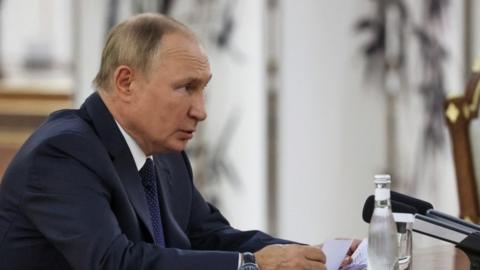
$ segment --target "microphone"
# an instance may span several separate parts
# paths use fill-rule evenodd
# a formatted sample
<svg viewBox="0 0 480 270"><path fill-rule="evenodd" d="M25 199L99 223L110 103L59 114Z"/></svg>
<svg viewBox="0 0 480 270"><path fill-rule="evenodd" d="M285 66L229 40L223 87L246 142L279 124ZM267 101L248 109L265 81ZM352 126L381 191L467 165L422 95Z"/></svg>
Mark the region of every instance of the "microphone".
<svg viewBox="0 0 480 270"><path fill-rule="evenodd" d="M458 228L462 228L465 231L472 233L476 231L480 231L480 226L476 225L477 224L470 223L458 218L433 209L434 208L432 204L428 202L402 194L391 190L391 199L396 200L414 207L419 211L416 213L426 216L454 225Z"/></svg>
<svg viewBox="0 0 480 270"><path fill-rule="evenodd" d="M374 195L370 195L366 200L363 209L362 216L363 220L367 223L370 223L371 218L373 214L375 203ZM392 212L395 213L405 213L414 214L418 213L418 210L414 207L411 206L404 203L393 200L391 200Z"/></svg>
<svg viewBox="0 0 480 270"><path fill-rule="evenodd" d="M419 210L416 213L420 214L426 217L432 218L460 229L464 232L472 233L477 231L480 232L480 226L472 223L467 222L463 220L433 209L433 205L431 203L403 194L391 190L392 209L393 211L394 200L397 204L401 203L414 208L414 209ZM396 210L391 212L397 212ZM412 213L411 211L407 213Z"/></svg>
<svg viewBox="0 0 480 270"><path fill-rule="evenodd" d="M399 202L415 208L419 214L426 215L428 211L429 210L434 208L432 204L428 202L412 197L393 191L391 191L391 200Z"/></svg>
<svg viewBox="0 0 480 270"><path fill-rule="evenodd" d="M438 220L441 220L448 223L455 223L458 227L463 229L464 231L468 231L471 233L478 231L480 232L480 227L479 225L468 222L465 221L461 219L444 213L433 209L427 211L427 216L430 217L434 218Z"/></svg>

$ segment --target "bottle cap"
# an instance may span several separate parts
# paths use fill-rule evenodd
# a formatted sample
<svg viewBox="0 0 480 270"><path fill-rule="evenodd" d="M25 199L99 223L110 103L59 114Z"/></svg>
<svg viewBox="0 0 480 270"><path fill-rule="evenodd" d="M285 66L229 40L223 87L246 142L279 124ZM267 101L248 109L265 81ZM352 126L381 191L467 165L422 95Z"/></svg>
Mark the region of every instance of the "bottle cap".
<svg viewBox="0 0 480 270"><path fill-rule="evenodd" d="M375 175L374 178L374 183L377 184L384 184L391 183L391 176L387 174L382 174L384 175Z"/></svg>

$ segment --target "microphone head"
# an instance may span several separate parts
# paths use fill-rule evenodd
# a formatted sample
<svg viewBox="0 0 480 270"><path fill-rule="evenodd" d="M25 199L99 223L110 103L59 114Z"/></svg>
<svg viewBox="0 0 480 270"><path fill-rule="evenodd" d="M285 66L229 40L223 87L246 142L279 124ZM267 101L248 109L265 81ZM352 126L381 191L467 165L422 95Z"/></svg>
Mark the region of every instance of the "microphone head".
<svg viewBox="0 0 480 270"><path fill-rule="evenodd" d="M432 204L428 202L412 197L393 191L391 191L391 200L392 200L408 205L417 209L419 214L426 215L428 210L429 210L434 208Z"/></svg>
<svg viewBox="0 0 480 270"><path fill-rule="evenodd" d="M373 214L375 203L375 199L373 194L366 199L363 209L362 216L363 220L367 223L369 223ZM414 214L418 213L417 209L409 205L397 201L391 200L392 212L395 213L407 213Z"/></svg>

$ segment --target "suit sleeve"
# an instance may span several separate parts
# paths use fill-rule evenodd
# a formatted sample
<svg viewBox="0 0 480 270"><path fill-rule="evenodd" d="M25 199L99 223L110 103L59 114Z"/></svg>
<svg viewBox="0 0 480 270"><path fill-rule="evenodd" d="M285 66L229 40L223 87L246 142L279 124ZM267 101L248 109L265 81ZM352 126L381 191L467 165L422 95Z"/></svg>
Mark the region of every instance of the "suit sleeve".
<svg viewBox="0 0 480 270"><path fill-rule="evenodd" d="M210 249L231 251L244 252L255 252L266 246L273 244L292 244L296 242L275 238L263 232L254 230L250 231L241 231L231 227L229 223L217 208L205 201L197 189L192 184L193 194L190 218L188 232L190 240L194 249ZM184 152L183 157L191 178L193 178L190 164L188 158Z"/></svg>
<svg viewBox="0 0 480 270"><path fill-rule="evenodd" d="M21 207L26 215L35 225L42 234L61 252L73 269L78 270L117 270L136 269L141 270L176 269L180 270L201 269L217 270L237 269L238 253L223 251L204 251L182 250L171 248L162 248L143 242L132 242L123 234L111 207L112 201L109 183L87 165L84 158L78 158L80 153L94 160L101 154L88 150L95 148L90 142L77 134L69 134L51 138L37 149L35 160L29 171L29 179Z"/></svg>

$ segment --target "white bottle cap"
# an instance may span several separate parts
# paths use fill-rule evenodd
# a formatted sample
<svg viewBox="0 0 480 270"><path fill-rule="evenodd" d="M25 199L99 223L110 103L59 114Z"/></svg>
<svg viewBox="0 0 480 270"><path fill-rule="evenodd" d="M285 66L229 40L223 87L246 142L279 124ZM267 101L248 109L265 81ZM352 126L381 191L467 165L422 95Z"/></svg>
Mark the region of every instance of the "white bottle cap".
<svg viewBox="0 0 480 270"><path fill-rule="evenodd" d="M387 174L382 174L384 175L375 175L374 178L374 183L379 184L387 183L391 183L391 176Z"/></svg>

